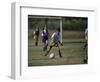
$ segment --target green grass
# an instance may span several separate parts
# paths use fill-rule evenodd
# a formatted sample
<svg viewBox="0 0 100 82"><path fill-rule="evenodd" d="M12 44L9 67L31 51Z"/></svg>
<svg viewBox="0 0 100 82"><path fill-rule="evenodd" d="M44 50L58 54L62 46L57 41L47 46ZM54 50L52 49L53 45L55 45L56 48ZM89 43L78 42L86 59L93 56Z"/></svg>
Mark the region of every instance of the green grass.
<svg viewBox="0 0 100 82"><path fill-rule="evenodd" d="M50 55L46 56L44 56L44 51L43 53L41 43L39 40L39 45L37 46L32 45L32 39L30 38L28 42L28 65L31 66L40 66L55 65L62 65L77 64L83 64L83 60L85 55L86 55L86 51L84 49L84 38L80 36L85 36L81 34L83 34L83 32L81 33L82 32L70 32L72 33L68 32L64 32L63 45L61 48L61 50L63 58L59 58L58 51L58 49L57 48L53 48L50 52L50 53L48 54L53 53L55 54L55 58L54 59L50 59L48 56ZM72 35L76 37L78 38L67 38L70 36L72 36ZM68 37L64 37L67 36L68 36ZM76 35L74 34L76 33Z"/></svg>

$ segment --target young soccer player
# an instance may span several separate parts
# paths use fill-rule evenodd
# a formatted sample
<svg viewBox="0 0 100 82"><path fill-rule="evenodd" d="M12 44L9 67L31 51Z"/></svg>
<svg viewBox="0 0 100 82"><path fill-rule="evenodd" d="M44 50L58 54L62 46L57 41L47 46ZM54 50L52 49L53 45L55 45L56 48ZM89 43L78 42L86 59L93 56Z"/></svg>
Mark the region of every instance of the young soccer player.
<svg viewBox="0 0 100 82"><path fill-rule="evenodd" d="M85 49L87 49L88 43L88 29L86 27L85 32L85 46L84 44Z"/></svg>
<svg viewBox="0 0 100 82"><path fill-rule="evenodd" d="M53 47L57 47L58 48L58 52L59 52L59 57L62 58L61 51L60 51L60 45L62 45L63 46L63 44L60 42L60 28L59 29L57 29L57 31L52 34L52 36L51 36L51 40L48 51L45 53L45 56L47 56ZM59 45L59 44L61 44Z"/></svg>
<svg viewBox="0 0 100 82"><path fill-rule="evenodd" d="M35 42L35 46L39 46L38 45L39 33L39 28L36 28L34 32L33 30L33 38Z"/></svg>
<svg viewBox="0 0 100 82"><path fill-rule="evenodd" d="M87 63L88 59L87 50L88 52L87 48L88 50L88 28L86 28L85 31L85 42L84 49L86 50L86 54L84 59L84 63Z"/></svg>
<svg viewBox="0 0 100 82"><path fill-rule="evenodd" d="M41 34L43 46L43 51L46 51L47 50L48 42L49 33L46 27L45 26L42 30Z"/></svg>

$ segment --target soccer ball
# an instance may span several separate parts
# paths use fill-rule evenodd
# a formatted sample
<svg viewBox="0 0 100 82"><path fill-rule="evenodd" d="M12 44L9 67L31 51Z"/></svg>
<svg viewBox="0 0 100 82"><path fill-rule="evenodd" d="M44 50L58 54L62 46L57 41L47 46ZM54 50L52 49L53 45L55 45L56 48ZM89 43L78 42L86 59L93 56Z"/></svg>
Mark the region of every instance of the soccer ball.
<svg viewBox="0 0 100 82"><path fill-rule="evenodd" d="M49 56L50 60L51 59L55 58L55 54L53 53L52 52Z"/></svg>

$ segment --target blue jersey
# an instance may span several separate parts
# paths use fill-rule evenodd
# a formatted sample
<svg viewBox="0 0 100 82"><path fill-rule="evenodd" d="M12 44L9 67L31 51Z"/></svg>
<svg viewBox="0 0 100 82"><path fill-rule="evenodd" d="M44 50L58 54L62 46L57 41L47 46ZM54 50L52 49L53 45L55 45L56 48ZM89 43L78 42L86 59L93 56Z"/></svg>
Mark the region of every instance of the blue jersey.
<svg viewBox="0 0 100 82"><path fill-rule="evenodd" d="M60 34L59 34L55 32L55 33L52 34L51 39L55 42L59 42L60 40Z"/></svg>
<svg viewBox="0 0 100 82"><path fill-rule="evenodd" d="M48 34L44 29L41 34L42 38L42 42L46 42L48 39Z"/></svg>

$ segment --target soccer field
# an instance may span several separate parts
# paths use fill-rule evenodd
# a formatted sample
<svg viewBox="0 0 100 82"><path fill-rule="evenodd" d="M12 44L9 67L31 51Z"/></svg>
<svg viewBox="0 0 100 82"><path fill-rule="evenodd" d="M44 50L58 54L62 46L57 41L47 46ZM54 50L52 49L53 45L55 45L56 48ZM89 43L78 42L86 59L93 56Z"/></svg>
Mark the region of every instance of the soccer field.
<svg viewBox="0 0 100 82"><path fill-rule="evenodd" d="M44 51L43 53L42 48L41 41L39 41L39 45L37 46L32 45L32 38L29 38L28 43L28 66L40 66L55 65L63 65L78 64L84 64L84 63L83 61L86 54L86 52L84 48L84 32L82 31L83 32L79 31L80 32L76 31L67 31L63 32L63 40L62 38L63 42L63 46L59 47L61 48L62 56L64 57L60 58L58 54L58 49L55 47L54 49L53 47L49 54L52 53L56 54L55 55L55 58L54 59L50 59L49 56L48 54L48 56L44 56Z"/></svg>

